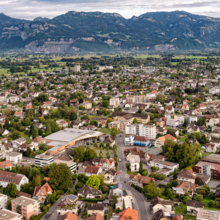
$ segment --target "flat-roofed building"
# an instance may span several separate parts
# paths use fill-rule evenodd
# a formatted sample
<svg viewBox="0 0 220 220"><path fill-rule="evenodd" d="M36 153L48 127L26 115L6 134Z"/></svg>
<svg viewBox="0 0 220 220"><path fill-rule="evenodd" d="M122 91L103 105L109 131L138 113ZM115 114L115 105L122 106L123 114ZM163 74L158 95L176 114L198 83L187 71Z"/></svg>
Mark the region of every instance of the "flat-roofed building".
<svg viewBox="0 0 220 220"><path fill-rule="evenodd" d="M6 209L1 209L0 212L0 219L5 220L22 220L23 218L23 216L22 215L11 211Z"/></svg>
<svg viewBox="0 0 220 220"><path fill-rule="evenodd" d="M73 146L77 143L82 143L85 141L91 141L103 135L103 133L96 131L90 130L86 130L70 128L65 128L65 129L54 133L47 136L45 139L48 146L51 147L46 153L47 153L52 156L53 155L62 151L68 148Z"/></svg>
<svg viewBox="0 0 220 220"><path fill-rule="evenodd" d="M63 163L67 165L70 169L73 174L75 172L73 171L77 169L77 167L76 162L70 161L68 161L57 159L53 161L55 162L54 163L58 164Z"/></svg>
<svg viewBox="0 0 220 220"><path fill-rule="evenodd" d="M16 198L12 200L11 201L11 207L12 211L22 215L25 219L29 220L32 215L38 215L39 213L39 202L37 200L29 198L22 196Z"/></svg>
<svg viewBox="0 0 220 220"><path fill-rule="evenodd" d="M166 168L170 170L170 172L171 174L174 170L179 168L179 164L177 163L175 163L167 161L162 161L158 159L154 159L154 160L149 161L149 163L151 167L154 166L159 168L162 169Z"/></svg>
<svg viewBox="0 0 220 220"><path fill-rule="evenodd" d="M16 164L22 161L22 154L17 152L11 152L7 154L6 155L6 160L8 160L12 162L14 164Z"/></svg>
<svg viewBox="0 0 220 220"><path fill-rule="evenodd" d="M35 156L35 166L38 166L43 167L45 165L49 165L53 163L54 161L54 157L50 155L45 154L42 154Z"/></svg>
<svg viewBox="0 0 220 220"><path fill-rule="evenodd" d="M7 202L9 198L8 197L8 196L0 193L0 209L5 208L6 208ZM1 218L0 217L0 219L1 219Z"/></svg>
<svg viewBox="0 0 220 220"><path fill-rule="evenodd" d="M197 219L198 220L220 220L220 212L218 211L214 211L201 208L201 209L198 210Z"/></svg>

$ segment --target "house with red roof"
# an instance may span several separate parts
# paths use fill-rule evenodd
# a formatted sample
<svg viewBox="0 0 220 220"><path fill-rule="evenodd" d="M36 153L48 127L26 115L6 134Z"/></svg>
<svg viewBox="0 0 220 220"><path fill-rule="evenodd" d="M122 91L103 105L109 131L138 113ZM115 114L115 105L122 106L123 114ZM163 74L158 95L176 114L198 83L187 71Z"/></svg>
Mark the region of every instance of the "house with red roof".
<svg viewBox="0 0 220 220"><path fill-rule="evenodd" d="M38 202L39 200L41 204L43 204L46 198L50 193L51 195L53 191L52 189L48 183L45 183L44 185L40 187L41 186L35 186L33 197L34 198L38 199Z"/></svg>
<svg viewBox="0 0 220 220"><path fill-rule="evenodd" d="M97 175L101 174L102 170L102 168L97 165L95 166L91 165L87 165L86 169L84 170L86 171L84 171L87 176L96 175Z"/></svg>
<svg viewBox="0 0 220 220"><path fill-rule="evenodd" d="M168 140L172 140L176 142L178 140L176 138L169 134L165 134L167 135L158 138L155 142L155 147L162 147L160 146L164 145L165 141Z"/></svg>
<svg viewBox="0 0 220 220"><path fill-rule="evenodd" d="M134 209L128 208L127 209L123 210L125 211L119 212L119 220L129 220L127 219L138 220L139 218L138 211Z"/></svg>

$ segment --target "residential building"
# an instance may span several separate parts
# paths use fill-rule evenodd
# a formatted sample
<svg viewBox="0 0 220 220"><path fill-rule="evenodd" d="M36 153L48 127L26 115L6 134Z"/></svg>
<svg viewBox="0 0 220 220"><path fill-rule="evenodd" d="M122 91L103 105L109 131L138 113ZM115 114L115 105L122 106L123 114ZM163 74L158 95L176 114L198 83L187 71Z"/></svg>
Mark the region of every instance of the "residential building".
<svg viewBox="0 0 220 220"><path fill-rule="evenodd" d="M99 213L94 213L96 214L93 214L83 220L104 220L104 216L100 215Z"/></svg>
<svg viewBox="0 0 220 220"><path fill-rule="evenodd" d="M40 154L40 155L35 156L35 166L38 166L43 167L44 165L48 165L48 166L54 162L54 157L49 155L44 154Z"/></svg>
<svg viewBox="0 0 220 220"><path fill-rule="evenodd" d="M63 163L67 165L70 169L72 173L72 175L77 168L77 166L76 162L71 161L73 160L68 161L64 160L56 159L55 158L54 163L58 164Z"/></svg>
<svg viewBox="0 0 220 220"><path fill-rule="evenodd" d="M0 162L0 168L4 170L6 169L10 169L11 171L13 164L10 162L12 161L7 160L5 161Z"/></svg>
<svg viewBox="0 0 220 220"><path fill-rule="evenodd" d="M204 206L204 203L202 202L191 200L187 200L186 203L187 209L187 213L193 215L197 215L199 211L200 208L201 210Z"/></svg>
<svg viewBox="0 0 220 220"><path fill-rule="evenodd" d="M112 190L112 195L121 196L123 196L124 193L123 192L122 184L120 183L116 184L115 184Z"/></svg>
<svg viewBox="0 0 220 220"><path fill-rule="evenodd" d="M169 134L165 134L167 135L160 137L157 139L156 139L155 143L155 147L162 147L160 146L164 145L165 141L168 140L172 140L176 142L178 140L176 138Z"/></svg>
<svg viewBox="0 0 220 220"><path fill-rule="evenodd" d="M39 202L33 199L22 196L16 198L12 200L11 201L11 207L12 211L22 215L25 219L29 220L32 215L38 215L39 213Z"/></svg>
<svg viewBox="0 0 220 220"><path fill-rule="evenodd" d="M174 205L172 201L170 200L165 200L161 198L157 197L156 197L152 199L150 203L150 208L153 214L160 210L162 210L169 213L175 213L174 209Z"/></svg>
<svg viewBox="0 0 220 220"><path fill-rule="evenodd" d="M88 204L87 209L87 214L90 215L98 213L99 214L102 216L104 216L104 204L95 204L91 203L93 204Z"/></svg>
<svg viewBox="0 0 220 220"><path fill-rule="evenodd" d="M69 195L64 195L59 203L56 208L56 211L60 213L61 214L65 214L67 212L75 213L76 215L78 212L79 208L83 208L82 207L83 202L78 200L79 199L78 196L71 194L67 194Z"/></svg>
<svg viewBox="0 0 220 220"><path fill-rule="evenodd" d="M131 155L129 158L130 167L130 171L132 172L136 172L139 171L140 165L140 156L138 155Z"/></svg>
<svg viewBox="0 0 220 220"><path fill-rule="evenodd" d="M116 176L116 172L117 173L115 169L109 169L109 170L105 172L105 176L104 183L107 184L112 184L113 183Z"/></svg>
<svg viewBox="0 0 220 220"><path fill-rule="evenodd" d="M102 168L96 165L97 166L89 165L88 165L85 170L86 171L84 171L87 176L96 175L97 175L101 174L102 170Z"/></svg>
<svg viewBox="0 0 220 220"><path fill-rule="evenodd" d="M20 153L15 152L11 152L7 154L6 155L6 160L9 161L10 161L14 164L16 164L22 161L22 154Z"/></svg>
<svg viewBox="0 0 220 220"><path fill-rule="evenodd" d="M114 107L115 108L119 106L120 105L120 101L118 97L113 97L115 98L110 98L109 103L109 105Z"/></svg>
<svg viewBox="0 0 220 220"><path fill-rule="evenodd" d="M156 128L155 124L145 124L147 125L139 124L130 124L132 125L127 125L125 128L125 134L130 134L140 136L147 137L149 139L155 139L156 137Z"/></svg>
<svg viewBox="0 0 220 220"><path fill-rule="evenodd" d="M98 198L102 198L102 191L97 189L91 188L93 187L86 186L84 185L83 187L78 190L77 195L83 197L93 199Z"/></svg>
<svg viewBox="0 0 220 220"><path fill-rule="evenodd" d="M0 185L5 188L9 183L13 183L17 186L17 190L19 190L20 192L21 185L28 183L29 183L29 180L25 175L19 174L14 173L1 170L0 171Z"/></svg>
<svg viewBox="0 0 220 220"><path fill-rule="evenodd" d="M209 176L213 179L220 180L220 166L219 164L215 164L211 162L201 161L197 163L193 168L193 170L194 172L204 174Z"/></svg>
<svg viewBox="0 0 220 220"><path fill-rule="evenodd" d="M23 216L22 215L11 211L7 209L3 208L4 209L0 209L0 219L5 220L22 220L23 218Z"/></svg>
<svg viewBox="0 0 220 220"><path fill-rule="evenodd" d="M6 208L7 204L7 202L9 198L8 196L1 193L0 194L0 209L2 209ZM0 218L1 220L1 215Z"/></svg>
<svg viewBox="0 0 220 220"><path fill-rule="evenodd" d="M126 121L130 121L130 123L132 123L135 117L137 119L138 123L145 124L147 124L150 120L150 116L148 114L132 113L115 112L113 112L112 115L114 121L121 121L119 120Z"/></svg>
<svg viewBox="0 0 220 220"><path fill-rule="evenodd" d="M199 220L219 220L220 218L220 213L219 211L215 211L201 208L198 211L198 213L196 219Z"/></svg>
<svg viewBox="0 0 220 220"><path fill-rule="evenodd" d="M52 189L48 183L45 183L44 185L40 187L41 186L35 186L33 197L34 198L35 198L42 204L44 204L46 198L50 193L51 195L53 191Z"/></svg>
<svg viewBox="0 0 220 220"><path fill-rule="evenodd" d="M180 182L180 184L175 187L172 187L172 188L178 196L179 195L184 195L185 193L189 193L189 196L192 197L196 191L196 185L190 182Z"/></svg>
<svg viewBox="0 0 220 220"><path fill-rule="evenodd" d="M128 219L137 220L139 219L138 211L134 209L128 208L127 209L123 210L125 211L119 212L119 220L124 220Z"/></svg>
<svg viewBox="0 0 220 220"><path fill-rule="evenodd" d="M137 175L130 175L130 184L132 184L136 186L138 186L142 188L147 185L152 181L155 182L155 179L150 177L144 176L142 176L142 175L138 173Z"/></svg>
<svg viewBox="0 0 220 220"><path fill-rule="evenodd" d="M179 164L167 161L162 161L158 159L154 159L154 160L149 161L149 163L151 167L153 166L157 167L161 169L165 168L170 170L170 173L174 172L174 170L179 168Z"/></svg>

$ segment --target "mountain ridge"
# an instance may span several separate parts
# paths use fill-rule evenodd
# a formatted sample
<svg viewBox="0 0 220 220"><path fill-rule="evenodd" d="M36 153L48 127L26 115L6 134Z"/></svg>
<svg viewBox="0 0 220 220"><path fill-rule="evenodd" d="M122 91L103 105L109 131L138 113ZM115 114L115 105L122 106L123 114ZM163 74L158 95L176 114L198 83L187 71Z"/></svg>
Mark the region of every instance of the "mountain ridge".
<svg viewBox="0 0 220 220"><path fill-rule="evenodd" d="M4 14L0 13L0 51L16 50L21 51L26 50L32 52L49 52L53 53L62 52L85 51L89 52L100 51L112 51L133 50L137 51L154 50L164 51L165 50L201 50L220 49L220 18L215 18L207 16L191 14L184 11L162 12L149 12L138 16L134 16L128 19L116 13L90 12L84 12L70 11L66 13L55 17L51 19L39 17L31 21L12 18Z"/></svg>

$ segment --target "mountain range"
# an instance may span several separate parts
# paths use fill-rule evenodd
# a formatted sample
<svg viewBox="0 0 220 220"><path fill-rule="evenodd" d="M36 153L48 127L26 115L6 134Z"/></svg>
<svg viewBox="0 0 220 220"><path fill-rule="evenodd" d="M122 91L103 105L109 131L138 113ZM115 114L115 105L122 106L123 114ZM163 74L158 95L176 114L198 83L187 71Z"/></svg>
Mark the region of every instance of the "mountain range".
<svg viewBox="0 0 220 220"><path fill-rule="evenodd" d="M79 12L71 11L51 19L39 17L32 21L12 18L4 14L0 13L0 51L19 51L42 52L49 52L54 53L79 51L94 52L103 51L101 52L114 51L137 51L156 50L160 51L191 50L201 50L220 49L220 18L216 18L192 14L184 11L162 12L153 12L144 14L137 17L135 16L129 19L127 19L116 13L88 12Z"/></svg>

